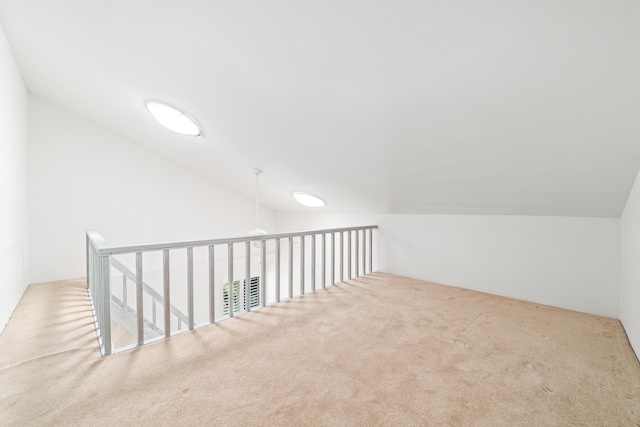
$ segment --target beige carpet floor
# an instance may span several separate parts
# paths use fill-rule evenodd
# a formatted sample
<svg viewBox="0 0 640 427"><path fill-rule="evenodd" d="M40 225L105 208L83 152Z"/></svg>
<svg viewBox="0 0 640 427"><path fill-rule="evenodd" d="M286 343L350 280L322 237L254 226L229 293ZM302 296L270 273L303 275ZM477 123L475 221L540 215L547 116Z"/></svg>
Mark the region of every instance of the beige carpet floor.
<svg viewBox="0 0 640 427"><path fill-rule="evenodd" d="M89 426L104 425L207 425L452 426L640 426L640 367L619 321L385 274L378 273L114 356L100 358L87 295L82 279L30 286L0 338L0 426L53 425Z"/></svg>

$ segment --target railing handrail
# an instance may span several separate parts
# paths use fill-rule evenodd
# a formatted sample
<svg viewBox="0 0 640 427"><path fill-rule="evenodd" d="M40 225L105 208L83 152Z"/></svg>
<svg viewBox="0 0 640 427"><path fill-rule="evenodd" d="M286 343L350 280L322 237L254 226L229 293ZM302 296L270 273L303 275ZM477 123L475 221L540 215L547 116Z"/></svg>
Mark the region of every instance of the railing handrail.
<svg viewBox="0 0 640 427"><path fill-rule="evenodd" d="M198 279L198 284L208 289L208 298L204 300L206 311L199 310L200 316L207 316L210 324L216 323L220 317L217 306L225 300L219 294L221 279L232 285L240 267L234 268L234 247L239 243L244 245L244 259L245 297L251 295L249 278L253 274L252 265L260 267L259 308L299 296L316 291L317 273L321 271L320 286L324 289L329 281L329 287L348 280L365 275L374 271L374 230L379 229L377 225L358 226L260 235L251 235L229 238L196 240L153 244L122 246L109 246L97 231L87 230L86 235L87 267L87 284L102 355L110 355L115 351L111 333L112 305L124 309L124 315L135 313L137 342L119 349L139 346L162 337L149 338L145 331L148 324L143 296L151 294L153 302L152 307L153 328L156 328L156 304L161 303L163 329L156 330L166 338L183 331L182 324L186 324L189 331L205 323L195 324L194 265L194 248L208 248L207 280ZM171 304L171 249L186 251L186 277L182 276L180 291L186 292L187 316ZM144 283L143 253L162 252L162 277L163 293L156 291ZM122 273L123 300L119 302L112 293L112 268ZM222 276L216 266L215 247L224 246L227 254L226 276ZM118 254L135 254L135 273L115 258ZM245 304L245 308L236 314L228 294L229 309L223 318L229 318L255 310L250 304ZM128 304L128 286L129 282L135 282L135 308ZM260 242L260 261L252 259L252 243ZM297 265L298 294L294 290L294 257ZM273 240L273 259L267 259L267 243ZM282 241L287 241L286 258L281 257ZM268 282L267 263L272 263L272 280ZM275 292L274 299L268 300L267 284ZM294 256L294 237L299 244L298 251ZM177 330L172 324L173 316L177 316ZM310 249L310 257L305 256L305 248ZM310 270L305 270L309 259ZM121 313L116 310L114 316L118 317ZM283 288L286 296L280 295ZM283 273L282 262L286 268Z"/></svg>
<svg viewBox="0 0 640 427"><path fill-rule="evenodd" d="M109 247L106 241L97 231L93 230L87 230L86 235L89 241L98 252L100 255L100 251L104 250Z"/></svg>
<svg viewBox="0 0 640 427"><path fill-rule="evenodd" d="M143 252L192 247L216 245L278 239L311 235L329 234L350 231L359 230L378 229L377 225L346 227L330 229L313 230L252 236L244 236L228 238L185 241L151 244L109 247L100 234L92 230L87 230L87 237L92 241L99 255L110 255L126 253Z"/></svg>

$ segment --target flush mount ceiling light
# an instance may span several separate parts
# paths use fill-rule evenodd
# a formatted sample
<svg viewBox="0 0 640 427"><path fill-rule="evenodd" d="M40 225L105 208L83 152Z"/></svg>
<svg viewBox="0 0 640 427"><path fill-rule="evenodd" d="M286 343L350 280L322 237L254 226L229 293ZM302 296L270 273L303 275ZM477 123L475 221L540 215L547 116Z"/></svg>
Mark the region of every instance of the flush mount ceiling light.
<svg viewBox="0 0 640 427"><path fill-rule="evenodd" d="M167 128L175 132L186 135L195 136L201 136L201 130L198 124L190 117L181 111L159 101L151 100L145 101L145 104L147 109L158 122Z"/></svg>
<svg viewBox="0 0 640 427"><path fill-rule="evenodd" d="M299 192L297 191L292 193L293 197L300 203L306 206L311 207L321 207L326 205L324 200L312 194L305 192Z"/></svg>

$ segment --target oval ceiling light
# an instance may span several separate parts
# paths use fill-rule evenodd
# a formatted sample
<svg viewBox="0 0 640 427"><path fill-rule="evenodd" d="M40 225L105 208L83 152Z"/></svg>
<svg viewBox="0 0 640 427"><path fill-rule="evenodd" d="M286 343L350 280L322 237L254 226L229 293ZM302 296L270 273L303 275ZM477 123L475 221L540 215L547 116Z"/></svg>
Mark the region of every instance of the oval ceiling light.
<svg viewBox="0 0 640 427"><path fill-rule="evenodd" d="M173 131L184 135L195 136L201 136L201 130L198 124L190 117L188 115L177 109L161 102L153 100L148 100L145 103L147 109L158 122L165 127Z"/></svg>
<svg viewBox="0 0 640 427"><path fill-rule="evenodd" d="M299 192L297 191L292 193L293 197L300 203L306 206L311 207L321 207L326 205L324 200L312 194L305 192Z"/></svg>

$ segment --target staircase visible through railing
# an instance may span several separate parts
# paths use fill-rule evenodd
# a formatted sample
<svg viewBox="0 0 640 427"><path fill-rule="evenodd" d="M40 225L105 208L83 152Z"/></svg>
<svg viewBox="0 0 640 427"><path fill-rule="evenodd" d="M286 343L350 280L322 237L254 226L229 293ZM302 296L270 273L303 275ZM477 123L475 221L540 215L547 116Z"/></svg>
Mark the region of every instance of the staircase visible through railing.
<svg viewBox="0 0 640 427"><path fill-rule="evenodd" d="M102 355L108 355L254 310L330 286L374 271L375 250L373 233L377 225L257 236L119 247L111 246L95 231L87 231L87 286L91 301Z"/></svg>
<svg viewBox="0 0 640 427"><path fill-rule="evenodd" d="M112 313L116 312L118 316L117 323L124 327L126 331L134 335L137 334L137 321L136 310L130 307L128 303L128 282L136 283L136 277L134 273L114 257L111 257L111 266L116 270L122 274L122 287L121 291L122 299L112 293L111 298L111 307ZM146 283L142 282L143 299L145 294L151 298L152 310L152 314L151 319L143 318L144 327L149 328L145 333L146 336L156 337L165 333L158 325L157 318L157 307L164 307L164 298ZM188 317L171 303L170 308L170 314L176 317L178 324L178 329L181 329L182 324L188 324Z"/></svg>

